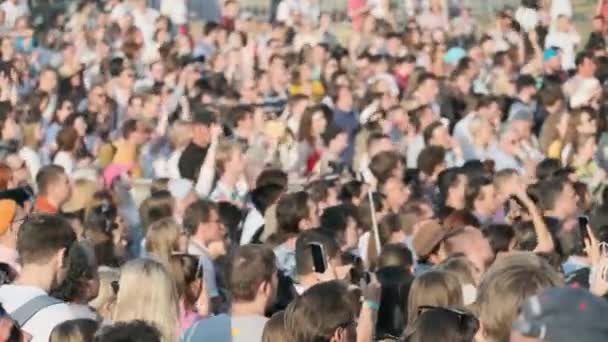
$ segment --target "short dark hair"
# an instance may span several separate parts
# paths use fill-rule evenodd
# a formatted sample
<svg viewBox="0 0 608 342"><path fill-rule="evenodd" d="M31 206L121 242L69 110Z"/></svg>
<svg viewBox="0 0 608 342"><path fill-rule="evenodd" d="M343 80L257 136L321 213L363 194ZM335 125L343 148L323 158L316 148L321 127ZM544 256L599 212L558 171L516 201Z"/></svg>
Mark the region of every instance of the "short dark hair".
<svg viewBox="0 0 608 342"><path fill-rule="evenodd" d="M537 183L535 187L538 191L534 192L537 197L538 195L539 205L542 210L551 210L555 207L557 199L560 195L564 189L566 184L567 180L560 178L551 178Z"/></svg>
<svg viewBox="0 0 608 342"><path fill-rule="evenodd" d="M352 304L349 300L349 294L347 286L343 283L338 281L322 282L308 289L302 296L296 298L287 308L285 312L285 325L293 342L329 341L339 327L343 327L351 323L355 317L355 313Z"/></svg>
<svg viewBox="0 0 608 342"><path fill-rule="evenodd" d="M122 135L124 139L128 139L131 135L133 133L137 131L137 127L138 121L134 119L127 119L129 120L125 121L122 127Z"/></svg>
<svg viewBox="0 0 608 342"><path fill-rule="evenodd" d="M260 174L256 180L256 188L271 184L279 186L286 190L288 183L288 176L286 172L280 169L276 168L270 169L264 169Z"/></svg>
<svg viewBox="0 0 608 342"><path fill-rule="evenodd" d="M17 240L17 250L23 264L32 264L45 262L62 249L68 250L72 244L76 241L76 235L69 221L58 215L36 214L26 219L20 229Z"/></svg>
<svg viewBox="0 0 608 342"><path fill-rule="evenodd" d="M392 244L387 244L383 246L381 252L376 261L376 268L379 269L387 267L397 267L408 268L413 265L413 257L412 253L404 244L398 243Z"/></svg>
<svg viewBox="0 0 608 342"><path fill-rule="evenodd" d="M449 193L450 188L457 185L459 181L459 175L466 175L461 168L449 168L439 173L437 180L437 186L441 202L442 205L446 199Z"/></svg>
<svg viewBox="0 0 608 342"><path fill-rule="evenodd" d="M444 148L440 146L427 146L422 150L417 159L418 167L420 171L427 175L432 175L436 168L438 166L445 161L445 156L446 152Z"/></svg>
<svg viewBox="0 0 608 342"><path fill-rule="evenodd" d="M379 183L383 183L392 176L392 172L398 165L402 158L397 152L393 151L385 151L380 153L379 153L372 158L369 165L370 170Z"/></svg>
<svg viewBox="0 0 608 342"><path fill-rule="evenodd" d="M253 114L254 110L253 111L253 107L246 105L238 105L231 109L230 121L233 128L237 128L240 122Z"/></svg>
<svg viewBox="0 0 608 342"><path fill-rule="evenodd" d="M200 224L209 222L212 212L215 211L219 216L219 212L217 204L211 201L207 200L199 199L188 207L184 213L183 220L183 224L184 228L189 235L195 235L197 231Z"/></svg>
<svg viewBox="0 0 608 342"><path fill-rule="evenodd" d="M270 282L277 269L274 252L269 247L262 245L245 245L237 248L232 259L228 277L228 285L231 291L232 299L238 301L254 301L259 286L264 282Z"/></svg>
<svg viewBox="0 0 608 342"><path fill-rule="evenodd" d="M296 264L296 271L298 275L306 275L314 272L314 264L309 243L317 243L322 245L327 259L328 260L335 258L339 255L340 250L338 244L329 235L324 233L317 229L303 232L298 238L296 242L295 254Z"/></svg>
<svg viewBox="0 0 608 342"><path fill-rule="evenodd" d="M470 179L467 187L465 191L465 200L466 208L470 210L474 210L474 204L482 192L482 188L489 185L493 185L492 180L486 177L479 177Z"/></svg>
<svg viewBox="0 0 608 342"><path fill-rule="evenodd" d="M158 328L142 320L133 320L135 321L123 322L116 322L101 329L96 336L94 342L123 342L127 341L132 342L161 342L161 334Z"/></svg>
<svg viewBox="0 0 608 342"><path fill-rule="evenodd" d="M40 195L47 195L50 186L54 183L60 181L61 177L66 175L63 167L58 165L51 164L41 168L36 176L36 182L38 189Z"/></svg>
<svg viewBox="0 0 608 342"><path fill-rule="evenodd" d="M493 224L486 227L482 230L484 237L488 240L493 251L496 256L500 252L509 252L510 248L510 244L515 236L515 231L511 225L501 224Z"/></svg>
<svg viewBox="0 0 608 342"><path fill-rule="evenodd" d="M536 85L536 81L533 76L525 74L520 76L519 77L516 81L516 88L518 92L523 90L524 88L531 87L535 87Z"/></svg>
<svg viewBox="0 0 608 342"><path fill-rule="evenodd" d="M308 203L309 197L307 193L303 191L298 191L300 192L290 193L285 195L280 198L278 202L276 212L278 228L279 233L284 234L299 234L299 225L301 221L309 217L309 210Z"/></svg>
<svg viewBox="0 0 608 342"><path fill-rule="evenodd" d="M435 130L439 128L445 126L439 121L435 121L426 127L423 131L423 136L425 145L428 145L434 134Z"/></svg>

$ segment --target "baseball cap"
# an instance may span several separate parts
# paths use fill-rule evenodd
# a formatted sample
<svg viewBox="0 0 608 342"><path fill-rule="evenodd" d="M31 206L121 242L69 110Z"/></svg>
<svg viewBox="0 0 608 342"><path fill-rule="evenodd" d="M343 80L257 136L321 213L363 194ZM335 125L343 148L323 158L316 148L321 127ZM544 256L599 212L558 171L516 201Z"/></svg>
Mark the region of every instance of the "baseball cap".
<svg viewBox="0 0 608 342"><path fill-rule="evenodd" d="M558 57L559 53L557 49L553 48L549 48L545 50L543 54L543 61L547 62L548 61L556 57Z"/></svg>
<svg viewBox="0 0 608 342"><path fill-rule="evenodd" d="M15 216L16 212L17 205L15 201L7 199L2 199L0 202L0 235L4 235L8 231Z"/></svg>
<svg viewBox="0 0 608 342"><path fill-rule="evenodd" d="M414 251L419 258L427 257L439 243L443 241L448 234L449 230L441 225L437 220L431 220L423 223L414 236L412 242Z"/></svg>
<svg viewBox="0 0 608 342"><path fill-rule="evenodd" d="M588 291L580 288L554 288L546 290L539 295L528 298L520 308L520 314L513 324L512 329L527 337L537 338L544 341L559 342L568 342L572 341L583 342L608 341L608 327L602 318L608 316L608 303L603 299L595 296Z"/></svg>
<svg viewBox="0 0 608 342"><path fill-rule="evenodd" d="M450 65L454 65L467 55L467 53L463 48L459 47L451 47L447 52L444 57L444 61L445 63Z"/></svg>
<svg viewBox="0 0 608 342"><path fill-rule="evenodd" d="M198 108L193 112L192 117L192 122L196 124L200 124L204 125L209 126L217 121L214 113L206 108L202 107Z"/></svg>

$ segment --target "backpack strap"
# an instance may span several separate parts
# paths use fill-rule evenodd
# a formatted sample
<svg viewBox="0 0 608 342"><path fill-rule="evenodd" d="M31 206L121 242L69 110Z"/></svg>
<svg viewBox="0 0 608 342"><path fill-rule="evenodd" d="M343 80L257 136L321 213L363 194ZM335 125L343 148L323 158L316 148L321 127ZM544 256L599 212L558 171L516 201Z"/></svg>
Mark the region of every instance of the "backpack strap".
<svg viewBox="0 0 608 342"><path fill-rule="evenodd" d="M41 295L31 299L15 310L9 315L22 327L35 315L39 312L47 307L63 303L64 302L60 300L47 295Z"/></svg>

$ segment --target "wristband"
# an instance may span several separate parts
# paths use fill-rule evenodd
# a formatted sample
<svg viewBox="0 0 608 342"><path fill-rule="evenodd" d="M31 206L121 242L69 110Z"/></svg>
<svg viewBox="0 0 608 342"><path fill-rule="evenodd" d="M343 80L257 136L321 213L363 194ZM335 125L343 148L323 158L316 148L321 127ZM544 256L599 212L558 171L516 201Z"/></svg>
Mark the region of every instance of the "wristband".
<svg viewBox="0 0 608 342"><path fill-rule="evenodd" d="M369 300L365 300L363 304L364 306L375 311L378 311L380 308L380 303L379 303L375 301Z"/></svg>

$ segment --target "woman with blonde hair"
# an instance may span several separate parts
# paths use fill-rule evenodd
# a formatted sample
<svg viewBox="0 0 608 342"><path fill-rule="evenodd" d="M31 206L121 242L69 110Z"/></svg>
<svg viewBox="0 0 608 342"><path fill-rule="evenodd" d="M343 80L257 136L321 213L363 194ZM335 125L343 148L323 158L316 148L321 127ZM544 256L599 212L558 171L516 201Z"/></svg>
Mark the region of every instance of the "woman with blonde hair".
<svg viewBox="0 0 608 342"><path fill-rule="evenodd" d="M411 286L408 298L408 326L410 326L417 320L419 308L425 306L454 307L463 307L463 300L462 287L458 278L453 274L445 271L433 270L421 275L415 279Z"/></svg>
<svg viewBox="0 0 608 342"><path fill-rule="evenodd" d="M151 259L135 259L125 264L122 268L118 289L117 300L113 316L113 322L129 322L135 320L141 320L151 324L158 328L162 335L161 342L178 342L179 322L178 299L176 287L171 275L161 263Z"/></svg>
<svg viewBox="0 0 608 342"><path fill-rule="evenodd" d="M179 251L179 239L182 228L171 218L165 218L151 224L148 228L146 238L145 246L147 255L155 258L160 262L166 265L168 265L172 254Z"/></svg>
<svg viewBox="0 0 608 342"><path fill-rule="evenodd" d="M120 278L120 273L119 269L112 268L104 266L100 266L98 271L99 275L99 290L96 298L89 302L89 305L97 311L103 321L111 321L113 309L116 303L117 291L117 285Z"/></svg>

